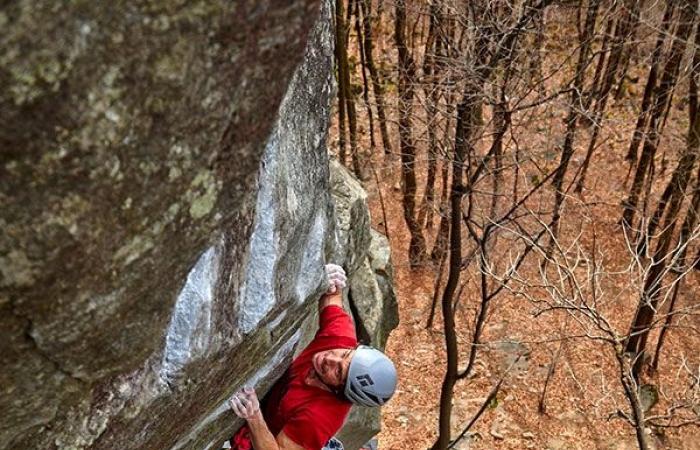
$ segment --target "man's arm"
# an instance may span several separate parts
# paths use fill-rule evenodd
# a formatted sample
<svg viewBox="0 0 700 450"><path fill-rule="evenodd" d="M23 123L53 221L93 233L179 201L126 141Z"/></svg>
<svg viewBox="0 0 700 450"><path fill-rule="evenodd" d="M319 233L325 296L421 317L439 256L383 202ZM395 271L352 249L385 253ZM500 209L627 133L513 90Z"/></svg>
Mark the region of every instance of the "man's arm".
<svg viewBox="0 0 700 450"><path fill-rule="evenodd" d="M335 305L343 308L343 302L341 293L339 291L330 294L328 293L324 294L319 300L318 308L320 313L326 306Z"/></svg>
<svg viewBox="0 0 700 450"><path fill-rule="evenodd" d="M267 425L261 413L258 413L255 417L246 420L250 429L254 449L259 450L304 450L304 448L300 446L293 441L282 431L278 434L277 438L274 438Z"/></svg>
<svg viewBox="0 0 700 450"><path fill-rule="evenodd" d="M261 412L256 394L253 388L244 388L242 391L234 395L229 401L229 405L236 415L246 420L249 427L254 450L305 450L300 446L290 439L283 431L278 434L277 439L273 436Z"/></svg>
<svg viewBox="0 0 700 450"><path fill-rule="evenodd" d="M341 266L333 264L327 264L325 267L326 274L329 287L325 294L319 299L319 312L321 312L326 306L335 305L343 308L342 296L341 291L346 285L347 278L345 272Z"/></svg>

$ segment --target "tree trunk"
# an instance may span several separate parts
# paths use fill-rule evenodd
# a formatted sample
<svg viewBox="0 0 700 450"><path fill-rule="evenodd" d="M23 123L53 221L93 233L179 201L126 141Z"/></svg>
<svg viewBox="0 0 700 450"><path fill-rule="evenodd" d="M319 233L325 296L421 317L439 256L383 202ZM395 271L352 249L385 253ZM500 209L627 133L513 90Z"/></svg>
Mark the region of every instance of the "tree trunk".
<svg viewBox="0 0 700 450"><path fill-rule="evenodd" d="M345 84L344 74L347 61L347 56L343 57L343 53L345 48L343 26L343 0L338 0L335 4L335 57L337 73L338 93L338 115L339 121L338 125L339 135L339 159L342 164L346 164L347 155L346 132L346 104L345 100L346 96L345 91L348 87Z"/></svg>
<svg viewBox="0 0 700 450"><path fill-rule="evenodd" d="M593 132L580 173L576 187L575 192L582 192L585 182L585 178L595 147L597 140L604 118L604 114L606 107L618 70L625 44L631 35L634 17L638 16L639 2L636 0L627 0L624 8L627 13L618 24L613 41L613 45L610 54L600 89L596 96L596 103L592 121L594 127Z"/></svg>
<svg viewBox="0 0 700 450"><path fill-rule="evenodd" d="M635 42L635 38L640 21L640 10L643 2L639 1L635 1L631 21L630 30L628 35L627 42L625 42L618 73L616 76L617 85L614 97L616 101L620 99L624 88L624 84L627 74L633 49L636 48Z"/></svg>
<svg viewBox="0 0 700 450"><path fill-rule="evenodd" d="M450 442L450 423L453 389L455 383L457 379L458 363L458 351L453 308L455 294L461 273L461 233L461 227L462 213L461 202L464 192L463 167L469 148L469 141L471 137L471 124L473 117L474 101L478 93L468 87L458 107L455 142L455 151L451 166L452 170L452 185L450 191L450 228L448 277L442 299L442 309L447 355L447 365L441 389L438 438L431 449L436 450L445 450Z"/></svg>
<svg viewBox="0 0 700 450"><path fill-rule="evenodd" d="M436 63L436 59L442 59L446 56L442 52L443 47L442 0L434 0L430 6L430 22L428 35L425 46L423 70L425 82L423 84L426 104L428 141L427 173L423 198L421 204L418 220L419 224L429 229L432 229L432 213L435 207L435 185L439 155L438 148L438 135L440 118L438 112L438 107L441 86L439 82L441 64Z"/></svg>
<svg viewBox="0 0 700 450"><path fill-rule="evenodd" d="M634 369L630 367L625 355L617 351L616 355L620 372L620 380L631 408L632 412L632 417L635 428L635 432L637 439L639 450L650 450L650 445L645 430L645 426L644 411L641 404L638 393L638 384L634 373Z"/></svg>
<svg viewBox="0 0 700 450"><path fill-rule="evenodd" d="M654 103L649 119L648 133L645 137L642 152L628 197L624 204L624 209L622 221L627 227L632 227L639 200L639 196L647 173L653 161L660 139L660 132L659 125L677 78L682 58L694 20L694 10L691 0L687 0L682 6L679 16L680 21L675 39L656 94Z"/></svg>
<svg viewBox="0 0 700 450"><path fill-rule="evenodd" d="M374 49L374 41L372 28L371 5L371 0L360 0L359 6L362 12L363 18L363 38L365 54L365 60L370 76L373 94L375 99L380 131L385 154L390 154L393 152L388 130L383 89L377 69L375 65L373 53ZM380 15L378 10L377 15Z"/></svg>
<svg viewBox="0 0 700 450"><path fill-rule="evenodd" d="M583 102L582 111L588 113L593 102L599 94L601 87L601 82L603 71L605 64L608 59L609 47L609 42L615 26L616 22L613 18L609 18L605 29L603 39L599 53L598 60L591 85L585 97L583 97ZM587 117L582 117L582 120L588 121ZM619 29L619 24L615 29L615 30Z"/></svg>
<svg viewBox="0 0 700 450"><path fill-rule="evenodd" d="M405 34L406 30L406 11L405 0L398 0L395 4L395 43L398 51L399 89L399 132L402 167L401 171L404 219L411 235L409 247L409 261L412 268L419 266L426 258L425 240L416 216L416 189L415 156L416 152L412 135L412 116L415 75L415 63L406 46Z"/></svg>
<svg viewBox="0 0 700 450"><path fill-rule="evenodd" d="M365 179L364 168L365 163L363 157L358 150L357 139L357 124L354 97L350 81L350 76L348 63L347 44L346 38L349 26L346 23L343 12L343 0L336 1L336 56L338 64L339 103L342 101L347 118L350 141L350 145L353 169L357 177L361 179ZM344 150L345 144L340 147L344 157Z"/></svg>
<svg viewBox="0 0 700 450"><path fill-rule="evenodd" d="M355 11L355 28L357 36L358 51L360 58L362 81L362 88L363 99L367 113L371 151L369 156L373 155L376 145L374 135L374 119L372 110L369 99L369 84L367 74L368 71L365 45L365 40L363 37L364 29L361 25L361 20L363 23L367 20L363 15L361 4L362 0L350 0L356 2Z"/></svg>
<svg viewBox="0 0 700 450"><path fill-rule="evenodd" d="M693 69L689 84L689 114L688 153L698 154L700 150L700 114L698 110L698 86L700 82L700 31L696 30L695 41L695 51L692 65ZM700 212L700 167L696 175L694 191L679 237L678 249L679 255L675 258L675 276L680 277L687 271L686 258L689 242L697 224ZM672 296L659 337L651 367L655 372L658 368L659 360L666 335L672 323L677 296L683 281L677 278Z"/></svg>
<svg viewBox="0 0 700 450"><path fill-rule="evenodd" d="M447 282L442 300L442 307L447 357L447 365L441 389L439 420L439 433L436 441L432 447L433 450L445 450L450 442L450 424L453 390L458 374L458 350L453 309L453 299L459 280L461 269L461 230L462 214L461 201L465 191L471 189L475 178L469 177L469 186L464 186L463 174L465 161L472 150L472 136L475 121L482 107L482 97L485 83L504 58L512 56L518 36L536 14L542 11L552 0L543 0L525 11L514 26L495 45L495 51L488 57L487 43L488 35L482 32L479 41L476 45L477 53L472 77L466 81L463 95L457 107L457 118L455 134L455 149L452 164L452 183L450 195L450 261ZM486 162L476 169L477 175L485 166Z"/></svg>
<svg viewBox="0 0 700 450"><path fill-rule="evenodd" d="M645 135L646 126L648 122L648 115L650 107L656 87L659 66L661 62L661 54L675 7L675 2L668 2L666 6L663 18L660 25L661 29L658 34L657 40L653 51L651 55L651 64L644 91L641 107L626 158L630 163L630 169L636 165L639 144Z"/></svg>
<svg viewBox="0 0 700 450"><path fill-rule="evenodd" d="M558 236L561 209L565 194L563 185L566 172L571 158L574 152L574 143L579 113L582 102L581 95L583 88L586 68L590 62L589 57L589 52L594 35L596 19L598 14L600 0L591 0L587 9L585 23L580 46L574 81L566 123L566 129L559 167L552 181L555 191L555 198L552 219L552 233L543 263L545 264L553 249L554 241Z"/></svg>
<svg viewBox="0 0 700 450"><path fill-rule="evenodd" d="M693 168L686 165L682 169L673 187L674 191L666 207L666 215L649 270L646 275L642 296L630 329L629 337L626 343L626 351L635 354L635 363L633 369L634 376L638 377L644 362L644 354L648 337L657 307L661 286L668 262L669 249L671 248L673 233L687 183L687 173ZM673 63L675 68L680 65L680 61L674 62L682 56L683 46L687 40L694 17L694 6L688 1L683 5L678 34L679 41L674 43L675 53L671 55L669 63ZM700 149L698 137L697 123L691 123L689 128L688 147L687 155L696 155ZM672 70L666 70L660 86L668 86L671 78L675 79L676 73ZM653 124L654 117L659 112L657 108L653 113L651 119ZM660 97L667 95L667 90L662 90Z"/></svg>
<svg viewBox="0 0 700 450"><path fill-rule="evenodd" d="M442 261L446 256L449 230L450 213L449 198L450 187L449 170L450 169L449 158L444 158L441 168L441 194L439 207L440 217L440 224L433 245L431 253L431 259L434 263ZM446 111L445 126L443 138L443 147L451 149L451 147L448 143L451 137L452 124L451 115L453 102L451 93L447 95L446 104ZM446 151L447 155L452 152Z"/></svg>
<svg viewBox="0 0 700 450"><path fill-rule="evenodd" d="M495 218L497 211L497 202L500 197L501 185L503 181L502 167L503 145L504 137L510 126L511 122L511 115L506 94L507 85L510 78L510 67L505 70L500 86L500 97L493 110L494 124L494 135L492 145L492 149L489 153L493 152L494 165L493 174L491 210L489 214L491 218Z"/></svg>

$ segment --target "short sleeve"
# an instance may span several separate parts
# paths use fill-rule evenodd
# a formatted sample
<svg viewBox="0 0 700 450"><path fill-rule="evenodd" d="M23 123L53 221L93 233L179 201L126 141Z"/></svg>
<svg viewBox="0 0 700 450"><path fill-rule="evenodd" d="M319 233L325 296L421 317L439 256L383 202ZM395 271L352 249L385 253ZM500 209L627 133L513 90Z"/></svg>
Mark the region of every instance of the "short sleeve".
<svg viewBox="0 0 700 450"><path fill-rule="evenodd" d="M354 324L351 318L344 309L336 305L328 305L321 311L319 319L319 329L316 335L317 338L322 337L346 337L356 341L356 336Z"/></svg>

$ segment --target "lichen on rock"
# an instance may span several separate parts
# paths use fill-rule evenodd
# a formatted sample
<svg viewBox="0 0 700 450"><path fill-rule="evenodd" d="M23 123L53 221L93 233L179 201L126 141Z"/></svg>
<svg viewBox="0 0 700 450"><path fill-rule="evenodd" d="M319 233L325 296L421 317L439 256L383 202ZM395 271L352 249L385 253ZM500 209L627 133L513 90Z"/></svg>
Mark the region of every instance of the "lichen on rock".
<svg viewBox="0 0 700 450"><path fill-rule="evenodd" d="M0 78L9 88L0 91L0 138L5 146L0 163L0 227L0 361L0 450L20 448L83 449L215 449L240 424L225 407L226 398L246 383L254 383L262 394L279 376L316 324L309 320L323 287L323 264L330 257L352 269L372 267L367 205L351 199L350 212L331 198L331 176L325 142L333 93L331 2L305 0L283 3L214 0L113 3L14 1L0 7ZM356 219L356 233L334 215ZM337 247L336 227L352 239Z"/></svg>

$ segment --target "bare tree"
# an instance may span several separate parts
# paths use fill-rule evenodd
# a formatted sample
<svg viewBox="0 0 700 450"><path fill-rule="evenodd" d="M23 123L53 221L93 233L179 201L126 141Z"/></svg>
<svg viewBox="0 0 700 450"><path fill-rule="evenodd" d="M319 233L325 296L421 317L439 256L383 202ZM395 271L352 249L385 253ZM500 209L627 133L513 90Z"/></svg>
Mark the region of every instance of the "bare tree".
<svg viewBox="0 0 700 450"><path fill-rule="evenodd" d="M395 4L395 43L398 51L399 93L399 128L402 184L404 219L411 235L411 241L409 245L409 259L413 267L420 265L426 258L426 245L421 226L417 219L416 202L415 198L417 186L415 168L416 149L412 135L412 117L415 83L415 62L406 44L406 9L405 0L397 0Z"/></svg>
<svg viewBox="0 0 700 450"><path fill-rule="evenodd" d="M638 206L639 198L644 181L651 168L661 136L660 129L664 112L665 112L678 76L682 59L693 25L696 11L692 0L681 1L679 16L679 23L670 52L668 59L664 68L658 88L655 92L654 99L649 115L647 132L644 137L644 143L642 147L642 151L628 197L625 201L622 221L627 227L632 227L635 214Z"/></svg>

